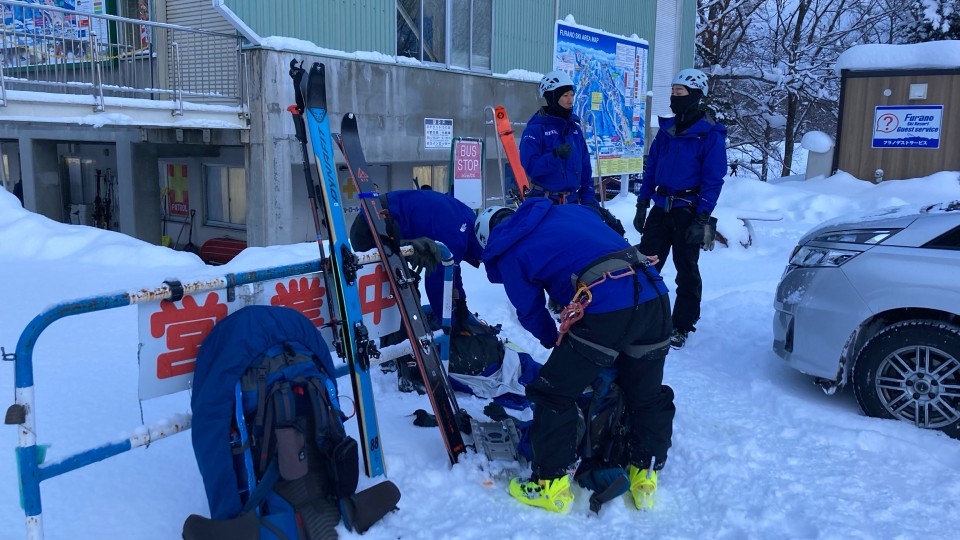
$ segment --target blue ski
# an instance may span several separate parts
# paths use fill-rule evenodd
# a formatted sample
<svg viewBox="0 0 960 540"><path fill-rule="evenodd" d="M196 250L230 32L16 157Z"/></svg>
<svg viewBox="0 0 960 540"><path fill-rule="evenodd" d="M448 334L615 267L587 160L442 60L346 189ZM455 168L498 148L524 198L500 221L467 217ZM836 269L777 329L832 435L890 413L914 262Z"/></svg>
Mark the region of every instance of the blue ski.
<svg viewBox="0 0 960 540"><path fill-rule="evenodd" d="M384 474L384 461L369 370L371 357L378 357L379 353L363 322L357 283L358 262L348 243L348 231L346 227L327 111L324 65L315 63L309 77L304 77L304 69L290 65L300 115L293 114L295 123L304 120L319 172L319 186L314 185L315 205L321 200L329 231L330 255L330 268L337 286L335 291L338 311L342 318L336 327L342 351L338 351L347 361L350 369L366 475L373 477Z"/></svg>

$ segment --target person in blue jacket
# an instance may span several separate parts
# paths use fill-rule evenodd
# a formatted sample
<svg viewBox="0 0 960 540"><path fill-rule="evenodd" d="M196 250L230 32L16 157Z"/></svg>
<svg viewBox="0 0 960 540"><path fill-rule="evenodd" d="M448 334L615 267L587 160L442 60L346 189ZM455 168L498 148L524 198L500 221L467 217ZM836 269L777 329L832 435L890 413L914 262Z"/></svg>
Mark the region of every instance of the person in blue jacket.
<svg viewBox="0 0 960 540"><path fill-rule="evenodd" d="M414 264L426 269L425 286L430 306L438 319L442 315L444 276L439 270L440 257L434 241L442 242L451 252L454 262L454 324L462 323L469 318L470 313L466 301L459 265L462 261L479 268L482 249L473 233L475 212L459 200L449 195L431 190L395 190L381 195L381 204L386 213L387 230L393 245L412 244L415 251ZM351 227L350 238L352 247L357 251L366 251L377 248L370 230L363 216L358 216Z"/></svg>
<svg viewBox="0 0 960 540"><path fill-rule="evenodd" d="M519 149L521 162L531 185L528 197L546 196L558 202L588 204L593 205L597 204L593 182L591 164L579 117L573 113L574 93L573 80L563 71L551 71L544 76L539 85L540 96L546 99L547 105L539 109L528 122L524 130Z"/></svg>
<svg viewBox="0 0 960 540"><path fill-rule="evenodd" d="M526 386L526 397L535 405L530 437L533 453L531 479L511 479L508 493L526 504L565 514L574 499L569 490L569 468L577 461L578 415L575 401L603 369L614 365L625 399L625 412L629 428L628 448L630 489L637 507L644 509L657 484L657 473L664 465L671 442L674 413L673 391L661 383L671 327L667 288L649 260L602 221L591 208L574 204L559 205L546 198L529 198L515 211L504 207L489 207L477 217L476 234L484 248L483 259L489 281L503 284L508 298L516 309L518 320L545 347L553 350L535 381ZM569 321L558 328L545 306L545 294L566 307L560 318ZM577 310L582 308L582 318L577 319Z"/></svg>
<svg viewBox="0 0 960 540"><path fill-rule="evenodd" d="M708 80L704 73L695 69L683 69L673 81L670 107L675 116L659 118L660 128L651 145L639 191L634 226L642 235L639 247L641 251L658 257L657 269L661 271L672 248L676 273L676 294L672 317L674 330L671 339L671 347L682 348L700 317L702 283L698 263L701 247L712 249L714 232L710 217L716 205L723 183L727 165L725 143L727 128L705 113L702 102L708 93ZM647 213L652 200L653 208Z"/></svg>

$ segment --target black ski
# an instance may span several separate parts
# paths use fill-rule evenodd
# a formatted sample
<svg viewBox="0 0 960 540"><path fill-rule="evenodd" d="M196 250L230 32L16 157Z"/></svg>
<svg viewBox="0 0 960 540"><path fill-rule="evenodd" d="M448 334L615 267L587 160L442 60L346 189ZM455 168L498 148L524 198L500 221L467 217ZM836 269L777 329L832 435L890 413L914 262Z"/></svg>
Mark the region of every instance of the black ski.
<svg viewBox="0 0 960 540"><path fill-rule="evenodd" d="M443 438L451 463L456 463L459 454L465 451L460 425L462 415L442 364L439 353L424 315L416 288L417 280L411 273L402 255L383 243L380 237L386 237L386 227L380 213L380 203L373 184L367 173L368 169L361 145L355 116L349 112L342 120L340 136L335 136L357 190L369 227L378 233L373 235L388 275L393 293L396 299L405 331L409 339Z"/></svg>

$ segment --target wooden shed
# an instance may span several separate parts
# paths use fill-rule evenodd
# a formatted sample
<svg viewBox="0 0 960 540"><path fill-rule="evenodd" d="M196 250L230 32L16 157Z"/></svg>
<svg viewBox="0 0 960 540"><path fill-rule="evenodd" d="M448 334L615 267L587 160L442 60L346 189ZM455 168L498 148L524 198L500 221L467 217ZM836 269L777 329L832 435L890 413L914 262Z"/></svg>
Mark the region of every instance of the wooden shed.
<svg viewBox="0 0 960 540"><path fill-rule="evenodd" d="M906 45L859 45L846 51L838 58L837 67L841 75L841 86L836 150L832 169L844 171L860 179L874 181L923 177L939 171L960 169L960 45L960 41L941 41Z"/></svg>

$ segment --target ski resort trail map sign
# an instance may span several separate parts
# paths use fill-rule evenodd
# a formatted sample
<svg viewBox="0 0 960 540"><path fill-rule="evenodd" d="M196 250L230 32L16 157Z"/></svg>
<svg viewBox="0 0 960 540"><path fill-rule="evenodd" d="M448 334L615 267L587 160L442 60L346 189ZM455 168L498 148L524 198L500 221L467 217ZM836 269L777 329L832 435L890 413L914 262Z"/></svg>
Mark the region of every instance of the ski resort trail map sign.
<svg viewBox="0 0 960 540"><path fill-rule="evenodd" d="M593 175L618 175L643 172L643 160L647 80L646 76L649 47L645 41L610 34L557 20L555 36L554 69L564 71L570 75L575 85L574 112L581 118L588 148L593 158ZM600 161L599 172L596 157L598 144Z"/></svg>

